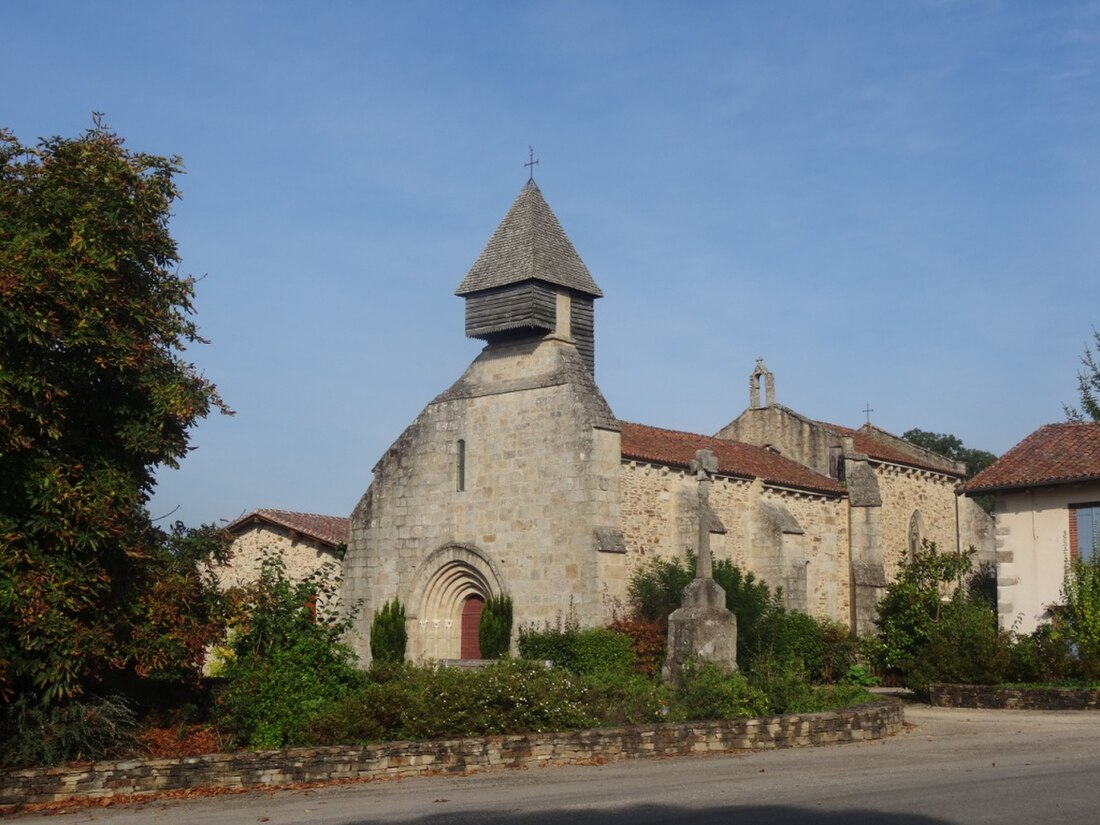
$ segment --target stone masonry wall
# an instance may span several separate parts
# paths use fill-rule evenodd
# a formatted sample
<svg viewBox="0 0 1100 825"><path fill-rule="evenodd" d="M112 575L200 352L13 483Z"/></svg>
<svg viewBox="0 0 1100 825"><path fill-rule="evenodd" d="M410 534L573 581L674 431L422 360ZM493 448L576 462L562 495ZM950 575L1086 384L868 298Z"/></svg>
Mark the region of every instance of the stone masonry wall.
<svg viewBox="0 0 1100 825"><path fill-rule="evenodd" d="M761 503L782 507L796 520L803 533L783 533L785 574L784 589L793 596L800 577L803 595L801 603L789 602L788 606L815 616L828 618L848 625L850 618L850 571L847 500L811 494L764 487L757 508L759 514Z"/></svg>
<svg viewBox="0 0 1100 825"><path fill-rule="evenodd" d="M668 559L685 558L688 547L694 549L697 542L697 483L693 475L680 468L635 461L623 461L621 472L621 527L631 570L653 556ZM750 481L719 476L714 479L710 493L712 508L719 510L728 534L743 534L742 522L747 516ZM712 549L716 558L730 558L737 564L744 564L744 544L712 536Z"/></svg>
<svg viewBox="0 0 1100 825"><path fill-rule="evenodd" d="M962 549L972 546L976 549L975 565L982 563L996 564L996 535L994 519L973 498L956 495L959 517L959 529Z"/></svg>
<svg viewBox="0 0 1100 825"><path fill-rule="evenodd" d="M899 731L903 720L902 702L887 700L855 708L831 712L740 720L647 725L556 733L481 737L446 741L386 743L366 746L344 746L211 755L179 759L106 761L73 768L41 768L0 772L0 806L53 801L77 797L106 797L200 787L244 788L314 782L355 781L445 773L459 775L482 770L614 761L633 758L684 756L877 740Z"/></svg>
<svg viewBox="0 0 1100 825"><path fill-rule="evenodd" d="M783 587L792 608L847 623L850 611L847 502L843 499L768 487L755 480L716 476L710 491L710 504L726 531L711 534L711 546L715 559L726 558L774 587ZM683 469L636 461L622 463L622 532L627 551L626 567L631 573L654 556L667 559L684 558L688 548L695 549L698 525L697 480Z"/></svg>
<svg viewBox="0 0 1100 825"><path fill-rule="evenodd" d="M289 531L277 525L264 523L252 525L234 539L232 546L232 556L228 564L213 566L212 571L217 579L220 587L225 588L247 584L256 581L259 577L261 565L265 555L281 554L287 575L291 580L299 581L314 573L327 563L335 565L338 574L340 562L328 547L307 537L297 535L292 538Z"/></svg>
<svg viewBox="0 0 1100 825"><path fill-rule="evenodd" d="M900 563L908 552L910 522L915 511L920 510L924 530L920 537L936 542L940 552L957 550L955 479L942 474L889 464L878 464L874 467L882 495L882 504L880 520L880 535L882 554L887 580L892 580L896 574Z"/></svg>
<svg viewBox="0 0 1100 825"><path fill-rule="evenodd" d="M1007 687L983 685L933 684L930 688L930 704L941 707L969 708L1051 710L1100 710L1100 688L1039 688Z"/></svg>
<svg viewBox="0 0 1100 825"><path fill-rule="evenodd" d="M728 424L717 433L715 437L762 446L771 446L786 457L796 461L824 475L829 475L829 448L844 445L844 439L816 422L808 419L781 405L773 404L766 407L745 409L738 418Z"/></svg>
<svg viewBox="0 0 1100 825"><path fill-rule="evenodd" d="M369 659L368 635L372 613L395 595L405 604L409 635L408 658L458 658L458 631L462 602L471 595L486 597L508 592L514 603L514 627L552 622L571 613L586 626L602 623L609 611L599 578L599 553L622 551L619 529L619 438L616 422L571 340L551 337L486 347L457 383L431 403L377 464L374 482L352 515L349 547L345 559L345 604L362 600L355 643L362 660ZM464 444L464 461L460 478L459 442Z"/></svg>

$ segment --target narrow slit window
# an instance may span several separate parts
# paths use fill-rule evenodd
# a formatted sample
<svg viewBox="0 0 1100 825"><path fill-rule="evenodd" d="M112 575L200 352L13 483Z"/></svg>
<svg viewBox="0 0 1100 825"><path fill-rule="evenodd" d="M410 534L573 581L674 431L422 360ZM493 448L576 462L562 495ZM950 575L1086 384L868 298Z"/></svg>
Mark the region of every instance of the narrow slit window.
<svg viewBox="0 0 1100 825"><path fill-rule="evenodd" d="M464 439L458 439L457 444L456 490L462 493L465 489L466 459L466 443Z"/></svg>

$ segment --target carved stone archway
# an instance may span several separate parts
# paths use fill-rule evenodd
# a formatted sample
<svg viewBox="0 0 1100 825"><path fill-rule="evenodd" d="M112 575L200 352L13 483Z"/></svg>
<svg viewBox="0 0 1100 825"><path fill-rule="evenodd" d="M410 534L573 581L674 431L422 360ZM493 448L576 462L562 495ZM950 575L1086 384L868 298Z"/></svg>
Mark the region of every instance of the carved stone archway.
<svg viewBox="0 0 1100 825"><path fill-rule="evenodd" d="M462 656L462 611L470 599L484 600L505 592L503 576L493 561L476 548L463 545L447 545L435 551L421 563L412 584L407 602L407 614L409 629L408 658L412 660L429 659L456 659Z"/></svg>

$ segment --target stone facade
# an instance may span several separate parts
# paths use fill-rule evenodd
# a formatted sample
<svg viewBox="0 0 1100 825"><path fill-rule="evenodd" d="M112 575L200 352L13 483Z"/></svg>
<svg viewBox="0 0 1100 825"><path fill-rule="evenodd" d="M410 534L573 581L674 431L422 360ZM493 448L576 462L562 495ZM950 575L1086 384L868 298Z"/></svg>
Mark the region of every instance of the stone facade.
<svg viewBox="0 0 1100 825"><path fill-rule="evenodd" d="M813 421L775 403L774 377L760 361L750 378L750 408L712 438L622 422L615 417L594 382L594 301L603 295L533 182L528 182L457 291L466 303L466 334L486 341L484 350L454 385L431 402L376 464L372 483L353 513L344 576L346 604L361 604L353 645L368 660L370 619L385 602L398 597L406 609L410 659L459 659L470 604L504 593L513 600L514 628L572 618L586 626L602 624L624 608L631 575L651 558L682 559L696 547L705 518L714 558L731 560L774 588L781 587L788 607L848 624L860 632L871 630L875 605L903 553L922 537L955 549L980 522L973 514L960 520L953 489L964 468L869 426L857 431ZM689 468L697 450L714 452L718 466L704 513Z"/></svg>
<svg viewBox="0 0 1100 825"><path fill-rule="evenodd" d="M249 584L258 580L264 557L281 556L287 575L291 580L300 581L314 574L328 564L338 574L348 534L348 522L346 518L268 509L260 509L230 523L226 530L233 535L230 560L225 564L211 567L222 589Z"/></svg>
<svg viewBox="0 0 1100 825"><path fill-rule="evenodd" d="M759 360L750 381L750 405L740 416L718 432L717 437L766 447L844 484L848 494L846 517L851 574L850 599L853 626L860 635L874 630L875 606L903 560L921 545L922 540L935 542L940 550L960 551L974 545L980 562L993 559L992 519L971 499L960 499L955 493L965 474L965 467L868 424L857 430L813 420L777 403L774 377ZM766 387L763 404L759 384Z"/></svg>
<svg viewBox="0 0 1100 825"><path fill-rule="evenodd" d="M930 470L881 462L873 466L882 496L881 515L881 534L886 580L893 578L902 559L911 555L923 541L934 542L940 550L954 550L965 549L959 538L959 525L955 509L959 502L954 490L961 478Z"/></svg>
<svg viewBox="0 0 1100 825"><path fill-rule="evenodd" d="M584 625L598 624L609 614L601 583L601 555L624 550L619 529L619 429L573 342L552 336L487 347L457 383L428 406L375 467L375 481L352 515L351 543L343 574L349 598L364 599L356 643L361 658L369 657L369 619L387 600L398 597L406 608L410 658L458 658L462 607L467 599L509 594L515 606L515 625L553 621L571 613Z"/></svg>
<svg viewBox="0 0 1100 825"><path fill-rule="evenodd" d="M782 587L787 607L848 624L850 620L847 502L844 497L767 486L760 480L717 475L710 491L710 506L721 522L720 532L712 530L711 547L713 558L730 560L737 566L752 572L773 587ZM622 466L622 531L627 550L626 568L631 574L652 556L676 560L695 548L698 520L694 477L685 469L627 459Z"/></svg>

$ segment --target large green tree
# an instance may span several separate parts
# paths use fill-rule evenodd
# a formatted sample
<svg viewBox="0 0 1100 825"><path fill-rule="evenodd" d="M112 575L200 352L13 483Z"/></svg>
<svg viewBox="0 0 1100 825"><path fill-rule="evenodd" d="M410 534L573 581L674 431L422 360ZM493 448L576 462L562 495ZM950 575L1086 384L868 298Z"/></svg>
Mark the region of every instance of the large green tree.
<svg viewBox="0 0 1100 825"><path fill-rule="evenodd" d="M1100 332L1094 328L1093 332L1096 349L1096 355L1087 344L1081 360L1083 368L1078 374L1078 392L1080 404L1080 408L1065 406L1065 410L1068 418L1073 421L1083 421L1087 420L1100 421L1100 364L1097 360L1100 355Z"/></svg>
<svg viewBox="0 0 1100 825"><path fill-rule="evenodd" d="M207 590L194 562L195 546L217 536L156 528L145 509L158 466L174 467L187 452L190 428L213 409L226 410L213 384L181 356L188 345L201 340L191 314L195 280L180 274L177 246L169 232L170 207L179 194L175 179L183 170L179 159L132 152L96 116L93 127L77 138L49 138L25 146L9 131L0 129L0 699L27 690L55 699L73 696L115 674L177 674L198 664L204 640L214 630Z"/></svg>

